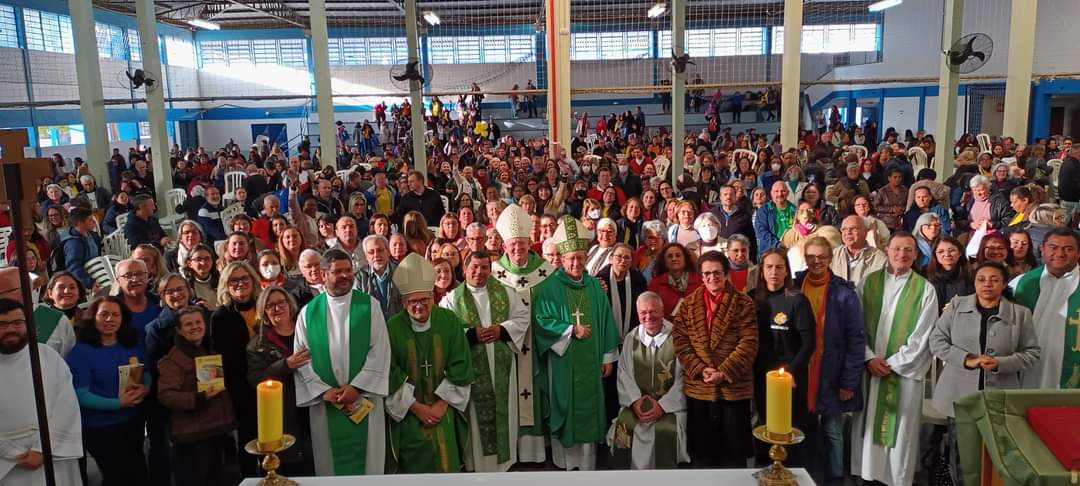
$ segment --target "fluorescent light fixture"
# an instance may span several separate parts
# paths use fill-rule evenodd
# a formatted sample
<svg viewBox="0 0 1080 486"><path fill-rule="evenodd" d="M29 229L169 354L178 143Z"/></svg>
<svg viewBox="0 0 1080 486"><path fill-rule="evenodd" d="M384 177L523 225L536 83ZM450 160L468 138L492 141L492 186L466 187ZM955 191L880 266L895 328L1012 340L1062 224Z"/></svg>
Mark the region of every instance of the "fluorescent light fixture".
<svg viewBox="0 0 1080 486"><path fill-rule="evenodd" d="M208 30L220 30L220 25L216 23L200 19L191 19L186 21L189 25L200 28Z"/></svg>
<svg viewBox="0 0 1080 486"><path fill-rule="evenodd" d="M648 9L647 13L647 17L651 19L657 18L663 15L667 11L667 7L666 3L662 2L658 2Z"/></svg>
<svg viewBox="0 0 1080 486"><path fill-rule="evenodd" d="M442 22L440 18L434 11L424 11L423 16L424 20L430 25L435 26L433 25L438 25Z"/></svg>
<svg viewBox="0 0 1080 486"><path fill-rule="evenodd" d="M871 12L879 12L889 8L894 7L901 4L903 0L881 0L868 6L868 10Z"/></svg>

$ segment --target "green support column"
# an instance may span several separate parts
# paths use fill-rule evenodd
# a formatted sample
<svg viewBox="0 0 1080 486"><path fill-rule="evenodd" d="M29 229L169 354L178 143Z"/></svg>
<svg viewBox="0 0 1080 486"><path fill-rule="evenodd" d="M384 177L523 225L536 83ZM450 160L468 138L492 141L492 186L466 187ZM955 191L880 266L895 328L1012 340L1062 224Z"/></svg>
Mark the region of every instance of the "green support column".
<svg viewBox="0 0 1080 486"><path fill-rule="evenodd" d="M421 83L412 79L409 84L411 111L413 157L414 169L424 175L426 182L427 172L426 147L425 133L426 129L424 119L424 109ZM410 63L420 61L418 28L417 19L416 0L405 0L405 15L406 37Z"/></svg>
<svg viewBox="0 0 1080 486"><path fill-rule="evenodd" d="M672 142L671 180L673 186L678 187L677 180L682 174L684 170L684 158L685 118L686 111L685 100L687 73L677 74L673 65L671 71L671 106ZM685 52L686 0L673 0L671 4L672 10L672 53L661 53L664 57L671 55L675 57L682 56Z"/></svg>
<svg viewBox="0 0 1080 486"><path fill-rule="evenodd" d="M151 138L152 164L157 201L166 201L165 194L172 187L171 170L164 98L164 79L162 71L154 5L154 0L137 0L135 5L142 52L142 68L147 78L155 80L154 85L145 87L146 103ZM171 215L175 213L175 208L163 203L158 205L162 215Z"/></svg>
<svg viewBox="0 0 1080 486"><path fill-rule="evenodd" d="M1037 2L1030 0L1013 0L1010 21L1007 76L1004 106L1003 136L1013 136L1020 145L1026 143L1030 108L1031 82L1035 37Z"/></svg>
<svg viewBox="0 0 1080 486"><path fill-rule="evenodd" d="M75 61L82 122L84 128L86 159L91 171L104 187L108 187L108 160L111 153L107 132L103 94L93 8L91 0L68 0L69 10L71 16L75 48Z"/></svg>
<svg viewBox="0 0 1080 486"><path fill-rule="evenodd" d="M780 137L781 145L784 150L798 146L801 85L801 33L803 25L803 0L784 0L784 49L782 57L782 65L780 125Z"/></svg>
<svg viewBox="0 0 1080 486"><path fill-rule="evenodd" d="M323 159L320 163L336 166L337 160L337 146L332 89L332 80L329 67L328 42L328 31L325 4L325 0L311 0L309 4L310 18L310 30L313 65L315 76L315 89L316 103L319 119L319 133L320 145Z"/></svg>
<svg viewBox="0 0 1080 486"><path fill-rule="evenodd" d="M953 144L954 146L957 109L957 94L959 86L959 75L955 73L949 68L947 55L940 54L940 74L937 111L937 125L934 132L938 143L935 154L935 165L939 182L943 181L953 174L954 163ZM963 14L964 0L944 0L942 31L942 44L946 50L951 46L962 36Z"/></svg>

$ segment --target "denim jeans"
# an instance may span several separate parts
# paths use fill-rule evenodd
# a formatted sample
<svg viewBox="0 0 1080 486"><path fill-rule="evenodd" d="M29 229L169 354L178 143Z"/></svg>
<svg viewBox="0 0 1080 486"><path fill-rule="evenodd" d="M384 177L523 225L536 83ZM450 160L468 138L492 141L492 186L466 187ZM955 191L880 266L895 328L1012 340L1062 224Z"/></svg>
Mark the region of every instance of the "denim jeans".
<svg viewBox="0 0 1080 486"><path fill-rule="evenodd" d="M827 479L839 478L844 476L844 414L839 414L820 415L820 430L818 437L819 462L824 466Z"/></svg>

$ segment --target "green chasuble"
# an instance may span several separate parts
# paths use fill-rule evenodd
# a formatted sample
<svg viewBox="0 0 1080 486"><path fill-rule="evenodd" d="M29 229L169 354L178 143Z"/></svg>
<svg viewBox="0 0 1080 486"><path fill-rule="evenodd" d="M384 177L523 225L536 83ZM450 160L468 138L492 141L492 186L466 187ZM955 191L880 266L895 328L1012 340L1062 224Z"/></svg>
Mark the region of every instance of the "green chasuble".
<svg viewBox="0 0 1080 486"><path fill-rule="evenodd" d="M893 315L885 356L892 356L904 345L917 326L921 308L910 303L919 302L928 284L927 280L912 271L899 295L897 307ZM892 373L882 378L878 390L876 413L871 419L874 432L873 440L875 444L892 448L896 446L897 429L899 425L898 414L900 399L900 376ZM882 312L886 270L882 269L868 275L864 282L863 304L867 344L871 350L876 349L877 332Z"/></svg>
<svg viewBox="0 0 1080 486"><path fill-rule="evenodd" d="M368 432L368 422L366 418L358 424L352 422L346 414L340 411L328 408L326 417L335 475L365 475ZM339 383L334 374L327 330L328 311L327 294L323 292L316 296L306 307L305 321L312 368L324 383L336 388L348 383ZM369 348L371 331L370 314L371 297L364 292L353 290L349 310L349 379L358 375L363 368Z"/></svg>
<svg viewBox="0 0 1080 486"><path fill-rule="evenodd" d="M510 460L510 448L517 445L510 443L508 394L514 355L509 345L500 339L492 343L480 343L471 346L471 356L475 378L471 389L469 406L475 411L480 437L471 437L479 446L485 456L497 455L498 463ZM503 285L493 278L489 277L486 287L488 298L491 323L495 327L508 320L509 308L509 293ZM466 328L481 327L480 317L474 297L465 283L452 290L453 303ZM494 364L489 361L488 344L494 348Z"/></svg>
<svg viewBox="0 0 1080 486"><path fill-rule="evenodd" d="M603 442L607 428L604 394L602 384L601 367L603 355L617 350L619 340L618 333L606 295L595 278L585 275L581 281L574 281L561 269L537 287L534 302L534 335L541 361L548 367L550 412L547 422L553 438L557 438L568 449L575 444ZM551 349L570 327L578 322L591 327L591 334L582 341L571 335L569 345L561 357Z"/></svg>
<svg viewBox="0 0 1080 486"><path fill-rule="evenodd" d="M439 307L433 307L429 328L421 332L414 331L408 312L401 311L390 319L387 326L391 345L390 394L394 395L406 382L414 386L414 397L418 402L429 405L441 399L434 392L444 379L453 385L466 386L473 382L474 375L469 346L462 330L466 325L453 312ZM426 429L414 413L409 412L400 422L390 421L390 436L398 473L457 472L461 470L463 447L468 437L467 418L449 404L439 424Z"/></svg>
<svg viewBox="0 0 1080 486"><path fill-rule="evenodd" d="M658 400L664 397L675 383L676 356L672 339L668 338L659 348L653 350L641 342L636 332L632 331L623 342L632 345L633 367L633 376L642 396L648 395ZM666 413L655 423L653 451L656 469L676 468L678 459L678 434L677 419L675 413ZM615 421L614 438L612 446L614 459L617 464L629 468L632 463L630 452L633 442L634 431L638 423L638 418L631 407L622 407ZM642 411L649 412L653 406L652 402L643 402Z"/></svg>
<svg viewBox="0 0 1080 486"><path fill-rule="evenodd" d="M66 315L62 312L45 305L38 305L34 310L34 318L36 329L38 343L43 344L47 343L61 320Z"/></svg>
<svg viewBox="0 0 1080 486"><path fill-rule="evenodd" d="M540 354L534 351L537 347L534 334L531 330L527 335L522 351L518 358L519 416L519 430L522 435L539 436L545 435L543 418L548 416L547 389L547 370L540 363ZM530 304L536 301L538 285L555 273L556 269L540 256L530 252L526 264L522 267L515 266L505 254L498 260L493 268L492 276L508 287L521 294L527 293L528 302L522 302L530 307L530 327L535 327L535 307Z"/></svg>
<svg viewBox="0 0 1080 486"><path fill-rule="evenodd" d="M1064 326L1064 339L1062 343L1062 355L1059 386L1063 389L1080 389L1080 284L1068 298L1065 322L1060 324ZM1044 270L1044 266L1040 266L1020 276L1014 294L1016 302L1031 310L1034 316L1035 309L1040 293L1040 280ZM1044 350L1043 358L1045 361L1050 350ZM1045 323L1035 322L1036 328Z"/></svg>

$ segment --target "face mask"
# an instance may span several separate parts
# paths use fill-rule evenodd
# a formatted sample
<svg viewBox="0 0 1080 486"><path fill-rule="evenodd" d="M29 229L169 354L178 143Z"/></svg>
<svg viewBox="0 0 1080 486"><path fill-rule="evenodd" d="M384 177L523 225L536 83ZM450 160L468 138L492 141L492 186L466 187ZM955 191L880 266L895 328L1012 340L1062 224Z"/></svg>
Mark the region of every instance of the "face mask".
<svg viewBox="0 0 1080 486"><path fill-rule="evenodd" d="M780 164L773 164L772 163L771 168L773 172L778 172L782 169L782 165Z"/></svg>
<svg viewBox="0 0 1080 486"><path fill-rule="evenodd" d="M698 229L698 233L701 238L706 241L712 241L716 238L717 234L717 229L710 225L704 225Z"/></svg>
<svg viewBox="0 0 1080 486"><path fill-rule="evenodd" d="M281 270L281 265L266 265L260 267L260 273L264 279L269 280L276 278L279 274Z"/></svg>
<svg viewBox="0 0 1080 486"><path fill-rule="evenodd" d="M583 174L587 174L591 172L592 168L590 165L585 165L581 167Z"/></svg>
<svg viewBox="0 0 1080 486"><path fill-rule="evenodd" d="M589 219L599 219L600 217L600 213L599 209L594 208L589 210L588 215Z"/></svg>
<svg viewBox="0 0 1080 486"><path fill-rule="evenodd" d="M793 174L788 176L788 180L791 182L797 182L798 180L798 176Z"/></svg>
<svg viewBox="0 0 1080 486"><path fill-rule="evenodd" d="M619 164L618 169L620 173L625 175L628 171L629 170L628 165L620 165Z"/></svg>
<svg viewBox="0 0 1080 486"><path fill-rule="evenodd" d="M574 193L578 199L582 199L586 198L587 192L584 190L578 190Z"/></svg>

